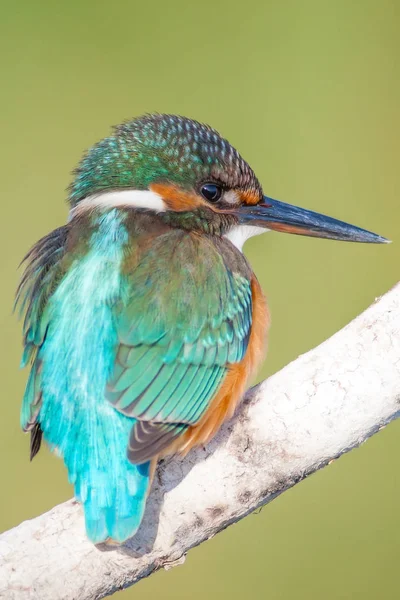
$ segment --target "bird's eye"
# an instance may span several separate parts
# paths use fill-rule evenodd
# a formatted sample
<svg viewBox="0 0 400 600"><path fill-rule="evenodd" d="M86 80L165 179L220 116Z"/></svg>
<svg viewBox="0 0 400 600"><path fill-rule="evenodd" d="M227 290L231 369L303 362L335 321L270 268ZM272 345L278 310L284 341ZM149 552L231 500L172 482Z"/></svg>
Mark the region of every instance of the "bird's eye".
<svg viewBox="0 0 400 600"><path fill-rule="evenodd" d="M216 202L221 198L222 194L222 187L217 184L213 183L206 183L202 185L201 189L201 193L203 197L207 200L211 202Z"/></svg>

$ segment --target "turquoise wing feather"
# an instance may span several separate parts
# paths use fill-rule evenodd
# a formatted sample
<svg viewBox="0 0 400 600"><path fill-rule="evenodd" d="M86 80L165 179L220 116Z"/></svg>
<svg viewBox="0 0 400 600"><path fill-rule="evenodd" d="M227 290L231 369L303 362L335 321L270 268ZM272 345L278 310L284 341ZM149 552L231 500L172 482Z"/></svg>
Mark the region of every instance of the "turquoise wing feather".
<svg viewBox="0 0 400 600"><path fill-rule="evenodd" d="M197 423L205 412L227 373L228 365L242 360L246 351L250 332L252 305L250 281L242 264L243 274L231 270L213 244L176 232L154 242L152 249L132 272L126 275L127 303L115 308L115 319L119 343L114 371L108 383L106 397L119 412L138 420L131 433L128 456L133 463L140 463L156 455L189 426Z"/></svg>

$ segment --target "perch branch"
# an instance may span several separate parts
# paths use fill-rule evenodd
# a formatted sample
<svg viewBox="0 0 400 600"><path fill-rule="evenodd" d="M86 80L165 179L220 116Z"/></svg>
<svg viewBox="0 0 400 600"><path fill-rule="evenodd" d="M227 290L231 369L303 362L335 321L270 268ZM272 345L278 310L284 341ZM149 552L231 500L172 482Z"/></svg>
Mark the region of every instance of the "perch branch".
<svg viewBox="0 0 400 600"><path fill-rule="evenodd" d="M183 561L187 551L271 500L285 490L365 440L398 415L400 398L400 283L346 327L318 347L297 359L279 372L251 390L237 414L208 446L190 453L184 460L176 459L160 464L143 523L137 535L125 546L118 548L94 547L85 538L81 507L73 501L69 501L32 520L24 522L0 536L0 598L28 600L90 600L102 598L134 583L161 567L168 568Z"/></svg>

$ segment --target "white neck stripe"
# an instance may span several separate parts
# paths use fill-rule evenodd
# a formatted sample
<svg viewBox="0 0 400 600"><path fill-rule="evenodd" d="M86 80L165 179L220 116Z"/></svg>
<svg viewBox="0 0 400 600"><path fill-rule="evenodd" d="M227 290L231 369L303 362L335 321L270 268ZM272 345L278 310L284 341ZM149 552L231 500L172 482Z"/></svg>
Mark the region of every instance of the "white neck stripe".
<svg viewBox="0 0 400 600"><path fill-rule="evenodd" d="M166 206L161 196L150 190L135 190L124 190L114 191L91 195L85 198L76 205L71 211L71 217L78 212L87 210L96 207L125 207L142 208L152 210L156 212L166 212Z"/></svg>

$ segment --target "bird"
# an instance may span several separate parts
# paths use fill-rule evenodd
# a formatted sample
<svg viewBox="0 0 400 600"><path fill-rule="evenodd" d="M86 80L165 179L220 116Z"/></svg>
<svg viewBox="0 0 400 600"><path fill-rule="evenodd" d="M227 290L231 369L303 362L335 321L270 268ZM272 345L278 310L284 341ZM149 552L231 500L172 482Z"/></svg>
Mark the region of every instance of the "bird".
<svg viewBox="0 0 400 600"><path fill-rule="evenodd" d="M15 296L20 315L24 317L22 366L31 366L21 407L21 428L30 434L30 458L35 458L43 439L51 450L63 458L76 499L83 505L87 537L94 543L122 544L138 532L158 460L169 455L186 455L194 447L208 443L226 420L231 418L264 357L269 321L268 307L259 282L243 252L243 244L249 237L270 231L356 242L385 243L387 239L355 226L266 196L253 170L234 147L213 128L187 117L157 113L141 116L115 127L110 135L91 147L78 164L68 191L69 221L39 240L24 257L25 268Z"/></svg>

